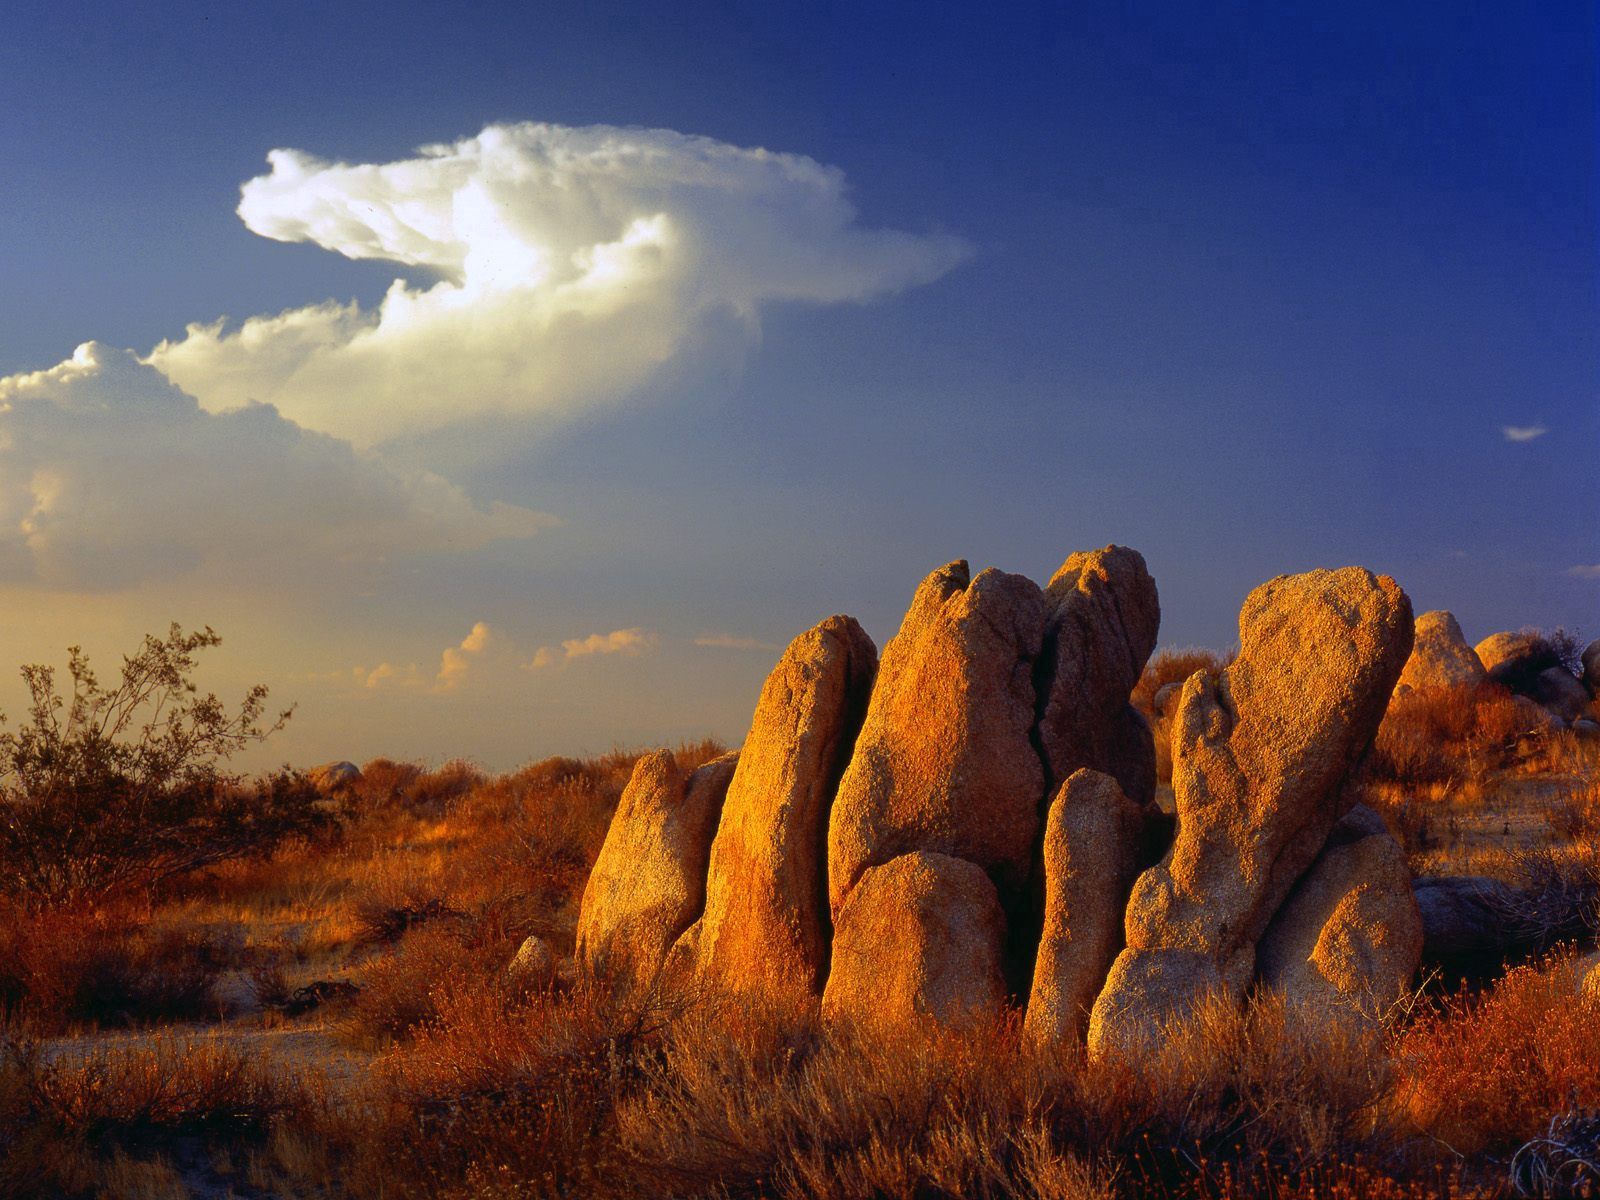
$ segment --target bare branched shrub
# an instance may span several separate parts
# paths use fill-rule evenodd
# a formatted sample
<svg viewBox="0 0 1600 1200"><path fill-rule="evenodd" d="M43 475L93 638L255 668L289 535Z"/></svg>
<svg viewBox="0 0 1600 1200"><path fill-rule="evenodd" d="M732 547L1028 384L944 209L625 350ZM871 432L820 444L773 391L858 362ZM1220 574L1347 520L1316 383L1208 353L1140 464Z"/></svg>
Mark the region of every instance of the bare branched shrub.
<svg viewBox="0 0 1600 1200"><path fill-rule="evenodd" d="M102 894L129 883L145 887L210 864L266 851L288 837L321 828L328 821L315 790L305 779L285 772L253 785L223 771L221 764L238 751L280 729L291 713L265 719L266 688L254 686L232 713L212 694L201 695L191 679L198 652L221 643L212 629L186 633L174 624L165 639L147 636L139 652L125 658L117 684L103 688L79 647L69 649L70 693L58 693L53 669L38 664L21 668L31 699L27 720L17 731L0 733L0 889L33 903L53 904Z"/></svg>

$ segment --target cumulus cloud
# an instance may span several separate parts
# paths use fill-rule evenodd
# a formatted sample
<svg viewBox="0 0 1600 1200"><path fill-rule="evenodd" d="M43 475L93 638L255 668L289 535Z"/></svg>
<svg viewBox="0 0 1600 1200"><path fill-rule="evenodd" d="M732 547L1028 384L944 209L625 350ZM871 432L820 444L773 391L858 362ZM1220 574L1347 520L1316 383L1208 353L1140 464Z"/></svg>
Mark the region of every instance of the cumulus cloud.
<svg viewBox="0 0 1600 1200"><path fill-rule="evenodd" d="M736 635L725 633L709 633L698 636L693 640L696 646L716 649L775 651L783 649L780 645L753 637Z"/></svg>
<svg viewBox="0 0 1600 1200"><path fill-rule="evenodd" d="M1514 443L1522 443L1531 441L1548 433L1548 428L1539 425L1527 426L1517 426L1507 425L1502 427L1503 437L1508 441Z"/></svg>
<svg viewBox="0 0 1600 1200"><path fill-rule="evenodd" d="M34 582L60 588L102 591L193 569L207 562L297 561L319 563L381 560L402 552L473 550L494 539L528 537L553 522L547 515L501 503L479 508L458 488L437 475L400 473L342 440L302 428L265 404L214 414L130 353L87 342L70 359L49 370L0 378L0 582Z"/></svg>
<svg viewBox="0 0 1600 1200"><path fill-rule="evenodd" d="M480 658L488 649L495 637L487 623L480 621L475 623L465 638L456 646L447 648L442 652L440 666L434 682L434 690L441 692L455 691L467 677L475 660Z"/></svg>
<svg viewBox="0 0 1600 1200"><path fill-rule="evenodd" d="M525 667L530 670L540 670L578 659L598 655L617 655L636 656L653 650L659 643L658 635L638 627L614 630L608 633L593 633L586 637L564 640L559 647L551 646L540 647Z"/></svg>
<svg viewBox="0 0 1600 1200"><path fill-rule="evenodd" d="M800 155L749 149L666 130L526 124L490 125L474 138L421 148L413 158L385 164L337 164L288 148L269 153L270 172L243 185L239 214L252 231L281 242L310 242L353 259L380 259L411 268L427 277L417 286L397 278L375 310L327 302L242 322L191 325L183 338L158 345L147 359L213 412L264 400L300 424L368 445L482 414L568 414L625 395L729 315L754 338L761 306L774 302L857 303L932 281L968 253L960 239L861 227L840 171Z"/></svg>

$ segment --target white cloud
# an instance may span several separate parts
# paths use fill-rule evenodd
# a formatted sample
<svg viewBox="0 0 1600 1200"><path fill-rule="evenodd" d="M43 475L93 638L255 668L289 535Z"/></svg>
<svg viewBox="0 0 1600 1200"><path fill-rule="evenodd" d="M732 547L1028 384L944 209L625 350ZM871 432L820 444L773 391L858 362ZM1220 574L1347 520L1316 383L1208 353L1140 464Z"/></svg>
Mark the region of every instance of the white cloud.
<svg viewBox="0 0 1600 1200"><path fill-rule="evenodd" d="M1568 569L1567 575L1578 578L1600 579L1600 564L1586 564L1584 565L1576 565Z"/></svg>
<svg viewBox="0 0 1600 1200"><path fill-rule="evenodd" d="M559 647L542 646L525 666L530 670L540 670L577 659L597 655L619 655L636 656L653 650L659 643L659 637L654 633L636 627L604 633L594 633L586 637L564 640Z"/></svg>
<svg viewBox="0 0 1600 1200"><path fill-rule="evenodd" d="M83 590L111 589L190 570L208 562L322 566L416 552L472 550L498 538L525 538L553 522L548 516L505 504L477 508L460 489L435 474L401 474L343 441L299 427L265 404L212 414L132 354L87 342L70 359L49 370L0 378L0 580Z"/></svg>
<svg viewBox="0 0 1600 1200"><path fill-rule="evenodd" d="M1507 441L1514 443L1521 443L1531 441L1548 433L1548 428L1541 426L1508 426L1502 426L1502 434Z"/></svg>
<svg viewBox="0 0 1600 1200"><path fill-rule="evenodd" d="M252 231L283 242L310 242L351 258L388 260L434 277L425 287L396 280L376 310L329 303L246 320L234 330L221 323L191 325L184 338L156 346L148 360L215 412L254 400L274 403L292 421L367 445L486 413L561 415L615 400L637 386L730 313L754 337L761 305L779 301L861 302L936 279L968 253L959 239L860 227L841 172L799 155L766 152L664 130L524 124L489 126L474 138L421 148L412 159L380 165L331 163L291 149L269 154L270 172L245 184L238 212Z"/></svg>
<svg viewBox="0 0 1600 1200"><path fill-rule="evenodd" d="M737 650L777 651L784 648L780 645L752 637L721 633L709 633L698 636L693 640L695 645L700 647Z"/></svg>
<svg viewBox="0 0 1600 1200"><path fill-rule="evenodd" d="M456 690L469 674L474 660L482 656L496 638L487 624L480 621L475 623L465 638L456 646L447 648L442 652L440 666L433 685L435 691L448 692Z"/></svg>

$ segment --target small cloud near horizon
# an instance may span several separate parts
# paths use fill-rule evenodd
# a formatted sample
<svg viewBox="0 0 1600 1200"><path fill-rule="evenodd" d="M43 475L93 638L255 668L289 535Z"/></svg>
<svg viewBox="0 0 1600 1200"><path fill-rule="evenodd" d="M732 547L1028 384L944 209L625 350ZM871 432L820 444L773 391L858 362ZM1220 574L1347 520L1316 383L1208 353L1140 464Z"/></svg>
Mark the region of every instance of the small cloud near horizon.
<svg viewBox="0 0 1600 1200"><path fill-rule="evenodd" d="M594 633L582 638L566 639L557 646L541 646L524 668L533 672L585 657L612 655L635 656L650 652L659 644L658 634L636 627L602 633Z"/></svg>
<svg viewBox="0 0 1600 1200"><path fill-rule="evenodd" d="M1570 567L1565 574L1576 578L1600 579L1600 564L1581 564Z"/></svg>
<svg viewBox="0 0 1600 1200"><path fill-rule="evenodd" d="M1502 434L1506 441L1514 443L1525 443L1536 439L1548 433L1548 429L1540 425L1524 426L1502 425Z"/></svg>

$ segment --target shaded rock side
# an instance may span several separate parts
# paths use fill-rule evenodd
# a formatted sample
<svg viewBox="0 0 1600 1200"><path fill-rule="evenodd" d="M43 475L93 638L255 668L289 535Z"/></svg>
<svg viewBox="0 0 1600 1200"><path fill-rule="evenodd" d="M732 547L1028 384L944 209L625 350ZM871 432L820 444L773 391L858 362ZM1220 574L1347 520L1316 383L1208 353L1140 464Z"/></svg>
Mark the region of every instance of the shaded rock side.
<svg viewBox="0 0 1600 1200"><path fill-rule="evenodd" d="M1582 653L1581 660L1584 684L1592 697L1600 700L1600 638L1588 644Z"/></svg>
<svg viewBox="0 0 1600 1200"><path fill-rule="evenodd" d="M734 990L800 996L818 993L827 971L830 925L825 871L828 814L863 719L877 666L876 646L853 618L836 615L794 639L766 681L725 800L710 854L705 912L697 926L695 955L700 974Z"/></svg>
<svg viewBox="0 0 1600 1200"><path fill-rule="evenodd" d="M678 767L671 752L659 751L641 756L624 791L584 891L577 926L577 955L590 971L642 981L655 977L675 941L700 916L705 900L705 882L711 844L739 754L732 752L687 773Z"/></svg>
<svg viewBox="0 0 1600 1200"><path fill-rule="evenodd" d="M1004 1003L1006 992L1001 963L1006 922L993 883L975 863L943 854L918 851L865 870L837 915L830 972L821 1002L825 1021L901 1025L930 1020L953 1026Z"/></svg>
<svg viewBox="0 0 1600 1200"><path fill-rule="evenodd" d="M1413 648L1396 688L1417 690L1475 686L1487 680L1486 672L1476 653L1466 640L1454 615L1446 610L1433 610L1416 617Z"/></svg>
<svg viewBox="0 0 1600 1200"><path fill-rule="evenodd" d="M1281 990L1290 1001L1305 1005L1348 1007L1369 1016L1378 1016L1410 988L1421 960L1423 941L1422 923L1403 849L1374 811L1359 804L1339 822L1320 856L1294 888L1257 945L1257 968L1261 982Z"/></svg>
<svg viewBox="0 0 1600 1200"><path fill-rule="evenodd" d="M1240 612L1240 657L1217 677L1198 672L1185 683L1173 719L1173 781L1178 819L1177 837L1162 864L1143 873L1134 886L1125 921L1127 947L1119 957L1091 1017L1091 1049L1140 1044L1156 1035L1164 1020L1188 1011L1209 991L1240 997L1254 974L1256 942L1296 882L1317 857L1335 824L1353 802L1343 786L1370 746L1412 645L1410 600L1393 580L1353 567L1276 578L1252 591Z"/></svg>
<svg viewBox="0 0 1600 1200"><path fill-rule="evenodd" d="M1479 642L1474 648L1490 680L1518 694L1531 694L1541 673L1549 669L1561 667L1560 658L1538 630L1534 630L1496 632Z"/></svg>
<svg viewBox="0 0 1600 1200"><path fill-rule="evenodd" d="M1091 1009L1121 945L1123 918L1129 893L1139 869L1144 822L1142 806L1127 797L1113 777L1085 768L1074 773L1059 789L1049 809L1043 845L1044 917L1025 1020L1025 1033L1041 1043L1082 1042Z"/></svg>
<svg viewBox="0 0 1600 1200"><path fill-rule="evenodd" d="M1044 637L1045 601L1039 587L1024 577L987 569L972 580L964 560L935 570L919 587L897 636L886 646L865 720L829 819L828 862L830 904L836 920L847 895L866 869L919 849L952 855L988 870L1005 896L1019 895L1029 874L1044 790L1043 767L1031 740L1036 705L1032 673Z"/></svg>
<svg viewBox="0 0 1600 1200"><path fill-rule="evenodd" d="M1155 783L1154 747L1148 724L1127 702L1155 646L1160 624L1159 594L1139 552L1113 544L1097 551L1072 553L1045 589L1049 608L1043 662L1049 680L1037 733L1047 772L1047 790L1052 792L1077 769L1088 768L1112 775L1130 798L1143 805L1153 802Z"/></svg>
<svg viewBox="0 0 1600 1200"><path fill-rule="evenodd" d="M1528 695L1564 724L1568 725L1591 714L1591 698L1585 686L1562 665L1541 671L1529 689Z"/></svg>

